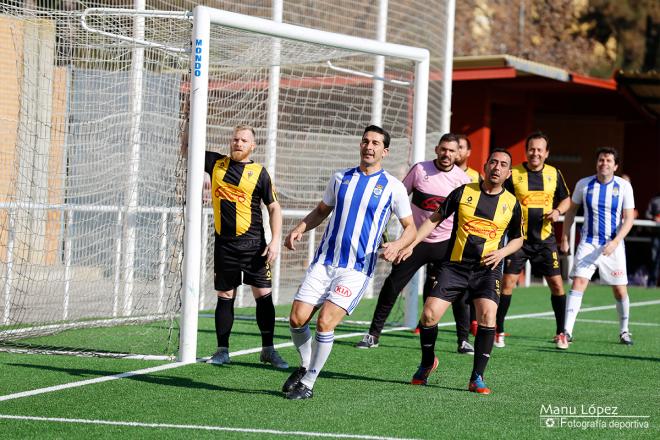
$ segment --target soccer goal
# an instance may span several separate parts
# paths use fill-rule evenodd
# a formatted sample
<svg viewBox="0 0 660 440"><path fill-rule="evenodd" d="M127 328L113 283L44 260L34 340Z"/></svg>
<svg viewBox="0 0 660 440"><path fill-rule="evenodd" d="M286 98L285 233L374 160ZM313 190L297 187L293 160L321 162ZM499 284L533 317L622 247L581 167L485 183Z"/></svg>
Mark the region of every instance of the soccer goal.
<svg viewBox="0 0 660 440"><path fill-rule="evenodd" d="M194 9L191 74L191 101L185 241L181 343L179 360L192 363L196 357L198 303L200 296L200 260L202 253L194 250L202 243L202 172L191 172L202 169L205 149L214 144L224 145L229 132L212 139L214 120L229 130L237 122L246 120L257 126L267 126L265 160L280 195L280 202L285 209L309 208L318 201L329 176L336 169L354 165L358 159L357 140L365 126L374 120L373 115L378 113L378 122L387 128L393 136L389 166L407 169L411 162L423 160L426 147L426 120L429 71L429 50L330 33L199 6ZM294 291L308 261L308 253L301 253L302 260L293 261L284 253L275 270L277 296L283 296L284 285ZM383 57L386 65L381 76L374 75L374 65ZM292 212L285 229L307 211L301 209L302 213ZM297 280L290 283L282 283L283 272L290 272ZM380 96L374 101L374 83L378 83Z"/></svg>
<svg viewBox="0 0 660 440"><path fill-rule="evenodd" d="M27 11L1 6L7 34L1 43L3 70L9 73L2 96L2 162L0 222L2 292L0 346L24 349L116 355L177 353L183 362L195 361L198 311L214 307L212 211L203 199L203 150L226 152L233 126L245 122L257 128L258 148L253 158L267 166L273 177L284 212L284 232L291 228L319 201L331 172L358 163L358 139L367 124L379 123L392 133L391 153L384 166L401 178L412 163L423 160L426 147L438 139L427 139L426 119L429 55L427 50L315 30L198 6L193 13L145 10L94 9L78 12ZM318 239L309 233L298 252L283 252L274 269L274 297L278 303L290 302L310 260ZM184 103L189 95L191 108L188 159L180 155ZM373 290L379 288L390 266L380 262ZM250 304L250 293L238 296L238 304ZM416 301L411 301L415 308L408 320L416 320ZM42 336L58 332L45 343Z"/></svg>

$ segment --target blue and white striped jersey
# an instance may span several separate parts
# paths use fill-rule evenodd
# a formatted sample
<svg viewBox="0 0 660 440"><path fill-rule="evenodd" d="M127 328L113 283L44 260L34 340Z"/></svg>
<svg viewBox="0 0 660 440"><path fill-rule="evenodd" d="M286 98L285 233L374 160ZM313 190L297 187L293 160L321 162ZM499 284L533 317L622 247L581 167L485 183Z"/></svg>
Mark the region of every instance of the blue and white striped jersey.
<svg viewBox="0 0 660 440"><path fill-rule="evenodd" d="M368 176L356 167L336 172L331 178L323 196L323 203L334 208L312 263L320 263L327 266L350 268L372 277L378 256L377 251L380 244L382 234L392 212L399 218L404 218L412 215L411 207L406 189L400 181L384 170Z"/></svg>
<svg viewBox="0 0 660 440"><path fill-rule="evenodd" d="M584 221L581 232L581 241L598 245L604 245L616 235L618 227L622 221L622 213L624 209L634 209L633 189L629 182L617 176L605 184L600 183L595 175L581 179L577 183L572 198L572 202L583 205L584 211Z"/></svg>

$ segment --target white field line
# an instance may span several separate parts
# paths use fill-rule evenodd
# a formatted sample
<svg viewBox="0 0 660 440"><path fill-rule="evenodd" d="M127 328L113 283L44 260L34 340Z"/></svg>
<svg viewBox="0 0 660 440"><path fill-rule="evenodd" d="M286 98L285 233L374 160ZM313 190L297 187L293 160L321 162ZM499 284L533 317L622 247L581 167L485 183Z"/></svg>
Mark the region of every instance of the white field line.
<svg viewBox="0 0 660 440"><path fill-rule="evenodd" d="M603 320L581 319L577 319L577 322L604 324L619 325L619 321L609 320ZM660 323L652 323L640 322L630 321L629 324L631 327L639 326L660 327ZM556 319L553 317L542 317L537 319L552 320Z"/></svg>
<svg viewBox="0 0 660 440"><path fill-rule="evenodd" d="M115 380L140 375L149 374L165 370L181 367L190 364L178 362L171 363L149 368L107 376L80 381L27 391L1 396L0 397L0 402L52 392L83 386ZM249 354L258 353L261 351L261 347L241 350L230 353L230 357L234 357ZM362 336L364 333L352 333L336 335L334 339L341 339ZM274 345L275 348L282 348L294 346L292 342L287 342ZM385 330L382 333L407 330L407 327L398 327ZM198 362L206 362L211 356L196 360Z"/></svg>
<svg viewBox="0 0 660 440"><path fill-rule="evenodd" d="M79 424L105 425L134 427L183 429L194 430L232 432L246 433L265 434L288 436L321 437L367 440L416 440L397 437L391 437L353 434L331 433L296 431L284 431L268 429L236 428L218 426L198 425L185 425L120 421L90 419L56 418L27 416L7 415L0 414L0 419L26 420L33 421L53 422Z"/></svg>
<svg viewBox="0 0 660 440"><path fill-rule="evenodd" d="M181 367L187 365L187 363L175 362L154 367L123 373L64 384L22 392L0 396L0 402L52 392L125 378L140 375ZM510 319L537 318L547 316L552 316L555 312L536 313L515 315L506 318ZM230 352L230 356L237 356L255 353L262 351L260 347ZM580 311L585 312L611 309L615 308L615 305L603 306L585 308ZM345 334L336 335L334 339L343 339L361 336L365 333L354 332ZM660 300L630 303L631 307L660 304ZM384 330L383 333L395 332L410 329L407 327L397 327ZM274 348L282 348L294 346L291 342L276 344ZM445 322L438 325L440 327L454 326L456 322ZM205 362L209 357L198 359L198 362Z"/></svg>
<svg viewBox="0 0 660 440"><path fill-rule="evenodd" d="M91 379L73 382L39 389L0 396L0 401L5 401L41 394L63 390L92 384L105 382L139 375L148 374L156 372L180 367L188 364L184 364L179 362L175 362L154 367L123 373L107 376L99 377Z"/></svg>

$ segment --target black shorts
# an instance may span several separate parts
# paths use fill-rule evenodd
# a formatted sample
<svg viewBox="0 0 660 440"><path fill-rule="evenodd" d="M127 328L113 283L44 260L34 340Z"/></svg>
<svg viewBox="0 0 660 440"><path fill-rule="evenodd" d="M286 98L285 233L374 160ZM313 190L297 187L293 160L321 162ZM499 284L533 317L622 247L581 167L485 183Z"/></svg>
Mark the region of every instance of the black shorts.
<svg viewBox="0 0 660 440"><path fill-rule="evenodd" d="M501 291L502 267L501 263L494 270L487 266L475 265L467 265L463 263L447 262L441 266L436 284L432 288L429 296L435 297L450 302L460 299L467 291L467 297L471 300L482 298L490 299L499 305L499 298Z"/></svg>
<svg viewBox="0 0 660 440"><path fill-rule="evenodd" d="M504 274L520 274L527 260L531 262L532 271L535 275L544 276L551 276L560 275L561 272L558 257L557 247L555 242L545 243L538 243L532 244L524 242L522 248L505 259Z"/></svg>
<svg viewBox="0 0 660 440"><path fill-rule="evenodd" d="M441 264L446 259L449 248L449 240L433 243L421 242L414 247L412 253L407 260L400 262L402 263L392 265L392 270L389 276L392 287L397 294L405 287L419 269L426 264L427 266L426 274L427 280L432 279L434 280Z"/></svg>
<svg viewBox="0 0 660 440"><path fill-rule="evenodd" d="M216 236L214 254L214 286L217 291L230 291L244 283L259 288L268 288L272 287L271 278L271 271L269 266L266 262L266 256L261 256L267 244L262 240L237 240L227 241L219 240Z"/></svg>

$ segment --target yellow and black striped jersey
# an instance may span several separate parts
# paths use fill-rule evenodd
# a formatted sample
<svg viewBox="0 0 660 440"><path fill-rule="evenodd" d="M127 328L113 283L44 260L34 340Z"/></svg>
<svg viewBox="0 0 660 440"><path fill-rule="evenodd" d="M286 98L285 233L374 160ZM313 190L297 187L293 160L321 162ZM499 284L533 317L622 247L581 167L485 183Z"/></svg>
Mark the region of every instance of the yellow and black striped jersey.
<svg viewBox="0 0 660 440"><path fill-rule="evenodd" d="M466 263L478 265L487 254L504 246L504 238L506 234L511 240L522 236L522 214L520 205L513 194L504 189L498 194L488 194L483 191L480 183L470 183L453 190L437 211L441 214L443 219L455 214L454 219L453 231L449 244L450 254L449 261Z"/></svg>
<svg viewBox="0 0 660 440"><path fill-rule="evenodd" d="M482 177L480 173L476 170L472 168L468 167L468 168L464 170L465 172L472 181L473 183L477 183L481 181Z"/></svg>
<svg viewBox="0 0 660 440"><path fill-rule="evenodd" d="M560 171L556 168L546 163L540 171L532 171L527 168L526 162L513 168L511 177L505 183L505 188L514 193L521 205L523 216L523 231L525 240L532 243L555 242L552 221L545 219L545 215L550 212L563 200L570 195L568 188Z"/></svg>
<svg viewBox="0 0 660 440"><path fill-rule="evenodd" d="M222 239L264 239L264 231L262 222L261 205L262 200L267 206L278 200L267 170L261 165L251 161L246 163L233 161L229 156L207 151L205 158L205 170L211 177L215 231L217 236Z"/></svg>

